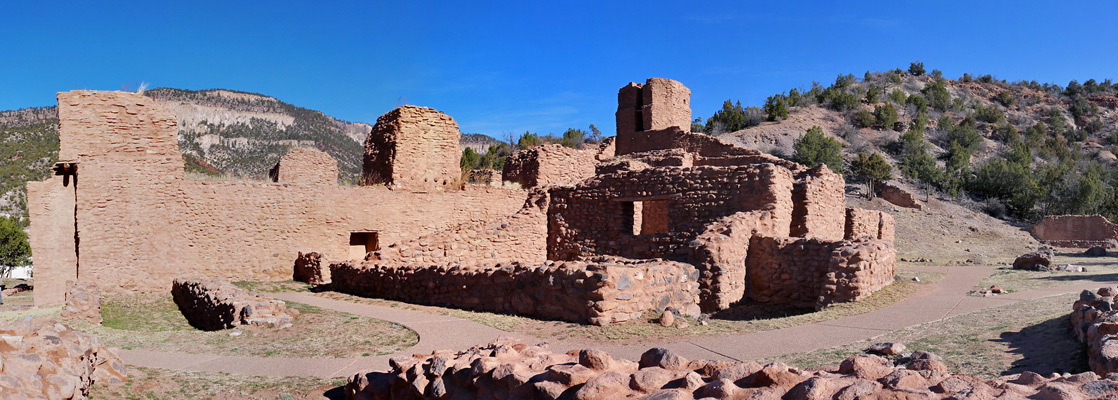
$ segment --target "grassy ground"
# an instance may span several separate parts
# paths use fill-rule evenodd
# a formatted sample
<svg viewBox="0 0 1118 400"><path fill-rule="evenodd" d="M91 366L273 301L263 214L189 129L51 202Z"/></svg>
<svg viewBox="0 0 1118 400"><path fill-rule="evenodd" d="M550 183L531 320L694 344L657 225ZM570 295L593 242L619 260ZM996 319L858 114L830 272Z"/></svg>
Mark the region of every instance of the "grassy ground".
<svg viewBox="0 0 1118 400"><path fill-rule="evenodd" d="M926 272L898 271L899 281L858 302L838 304L817 312L811 309L752 304L743 304L713 315L709 324L703 327L694 319L686 319L690 327L682 330L674 327L663 327L653 320L659 315L647 315L642 318L603 327L556 321L547 321L509 315L413 305L394 301L364 298L335 292L320 292L319 296L353 302L409 309L466 319L506 331L522 333L543 339L549 339L588 344L607 342L614 343L638 343L643 340L678 337L722 335L772 330L830 320L877 310L898 302L918 291L923 286L942 279L943 273ZM922 283L914 283L911 278L917 275L921 277Z"/></svg>
<svg viewBox="0 0 1118 400"><path fill-rule="evenodd" d="M418 337L414 332L398 324L289 302L288 307L301 311L293 327L281 330L267 327L245 326L227 330L210 332L198 330L190 326L169 295L144 294L106 297L102 299L102 315L104 320L101 326L74 319L65 321L70 327L97 335L106 345L126 349L137 348L194 353L294 357L344 357L388 354L418 343ZM233 331L241 332L240 336L230 336Z"/></svg>
<svg viewBox="0 0 1118 400"><path fill-rule="evenodd" d="M984 310L896 331L869 340L829 349L766 359L761 362L779 361L802 367L826 366L833 367L849 356L859 354L872 343L885 342L904 342L910 351L917 350L930 351L943 356L951 372L970 374L985 378L1018 373L1028 370L1043 374L1070 372L1075 373L1087 371L1085 348L1075 339L1068 317L1071 306L1078 295L1065 295L1020 302L992 309Z"/></svg>
<svg viewBox="0 0 1118 400"><path fill-rule="evenodd" d="M118 385L93 385L89 398L94 399L187 399L210 400L241 399L278 399L283 400L306 399L343 399L339 386L346 385L346 379L340 378L261 377L219 373L179 371L153 368L129 367L129 381Z"/></svg>
<svg viewBox="0 0 1118 400"><path fill-rule="evenodd" d="M1113 281L1118 280L1118 257L1089 257L1081 256L1076 250L1057 251L1054 264L1072 264L1086 267L1087 272L1053 272L1014 270L1011 266L1000 267L993 274L982 281L976 286L976 290L989 287L996 284L1008 292L1015 292L1061 286L1074 283L1097 282Z"/></svg>

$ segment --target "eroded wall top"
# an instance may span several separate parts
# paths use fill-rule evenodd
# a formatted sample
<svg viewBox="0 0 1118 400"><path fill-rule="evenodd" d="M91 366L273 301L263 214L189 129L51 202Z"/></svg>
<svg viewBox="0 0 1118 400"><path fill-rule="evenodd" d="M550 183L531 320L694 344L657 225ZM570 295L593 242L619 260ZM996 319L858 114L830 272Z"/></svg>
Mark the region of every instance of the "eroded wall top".
<svg viewBox="0 0 1118 400"><path fill-rule="evenodd" d="M379 117L365 143L365 149L362 181L364 185L384 184L395 189L428 191L433 190L458 190L462 189L459 150L460 134L458 125L452 117L430 108L407 105L391 111Z"/></svg>
<svg viewBox="0 0 1118 400"><path fill-rule="evenodd" d="M338 170L337 161L327 153L313 148L296 148L284 155L271 170L269 174L273 181L278 183L328 185L336 185L338 180Z"/></svg>

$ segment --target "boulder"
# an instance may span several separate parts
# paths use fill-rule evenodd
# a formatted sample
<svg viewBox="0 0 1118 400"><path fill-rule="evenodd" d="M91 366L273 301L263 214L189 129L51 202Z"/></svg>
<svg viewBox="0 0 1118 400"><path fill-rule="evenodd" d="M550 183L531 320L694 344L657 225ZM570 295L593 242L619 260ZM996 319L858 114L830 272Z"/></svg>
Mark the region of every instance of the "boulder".
<svg viewBox="0 0 1118 400"><path fill-rule="evenodd" d="M1099 246L1095 246L1090 248L1083 253L1084 256L1095 257L1103 257L1108 255L1106 248Z"/></svg>
<svg viewBox="0 0 1118 400"><path fill-rule="evenodd" d="M1025 254L1016 258L1013 264L1013 269L1041 271L1050 270L1053 262L1054 254L1050 249L1043 249Z"/></svg>
<svg viewBox="0 0 1118 400"><path fill-rule="evenodd" d="M121 383L127 380L127 372L123 363L115 352L101 345L96 337L70 328L53 320L45 319L36 319L0 324L0 338L19 338L19 340L4 340L0 342L0 398L9 399L85 399L92 385Z"/></svg>
<svg viewBox="0 0 1118 400"><path fill-rule="evenodd" d="M884 342L874 344L867 348L866 352L874 354L885 355L898 355L903 353L906 351L906 347L903 343Z"/></svg>

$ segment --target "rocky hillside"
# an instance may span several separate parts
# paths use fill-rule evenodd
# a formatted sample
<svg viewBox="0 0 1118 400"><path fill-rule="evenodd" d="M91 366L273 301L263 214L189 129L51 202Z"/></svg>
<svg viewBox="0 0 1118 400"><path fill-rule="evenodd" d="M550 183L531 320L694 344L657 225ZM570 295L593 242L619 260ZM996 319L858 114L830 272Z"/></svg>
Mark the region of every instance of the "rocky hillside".
<svg viewBox="0 0 1118 400"><path fill-rule="evenodd" d="M989 75L945 79L938 70L924 75L922 67L911 71L866 72L861 79L851 75L840 75L831 86L816 84L769 97L763 108L739 106L727 101L723 109L704 122L698 119L692 130L704 131L734 143L795 160L794 143L811 127L820 126L825 134L839 141L847 163L858 153L880 153L893 167L892 178L939 191L960 204L967 204L1002 218L1030 220L1046 214L1099 213L1118 218L1118 176L1115 172L1118 134L1118 87L1109 81L1070 82L1065 86L1032 82L1008 82ZM848 182L859 179L847 171Z"/></svg>
<svg viewBox="0 0 1118 400"><path fill-rule="evenodd" d="M46 179L49 175L50 167L57 161L59 147L57 111L55 107L43 107L39 108L29 108L11 111L0 111L0 215L25 215L25 182Z"/></svg>

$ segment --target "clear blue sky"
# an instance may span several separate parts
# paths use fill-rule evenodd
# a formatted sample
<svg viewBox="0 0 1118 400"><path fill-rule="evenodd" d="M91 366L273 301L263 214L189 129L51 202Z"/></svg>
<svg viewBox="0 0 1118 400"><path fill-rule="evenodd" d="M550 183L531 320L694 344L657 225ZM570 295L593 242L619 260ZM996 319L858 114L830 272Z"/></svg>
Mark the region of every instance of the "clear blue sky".
<svg viewBox="0 0 1118 400"><path fill-rule="evenodd" d="M262 93L346 120L371 122L401 102L437 108L456 118L464 132L479 132L500 138L527 130L544 133L595 124L608 135L613 133L617 89L629 82L658 76L679 80L692 89L693 115L707 118L728 98L759 106L767 95L820 82L829 85L836 75L905 67L916 58L953 79L965 72L1064 84L1071 80L1118 78L1118 29L1113 22L1118 6L1110 2L803 2L688 2L536 1L482 3L442 1L340 2L150 1L137 2L87 1L60 4L44 1L4 2L0 10L0 110L55 104L54 93L76 89L116 89L148 81L152 86L194 89L225 88Z"/></svg>

